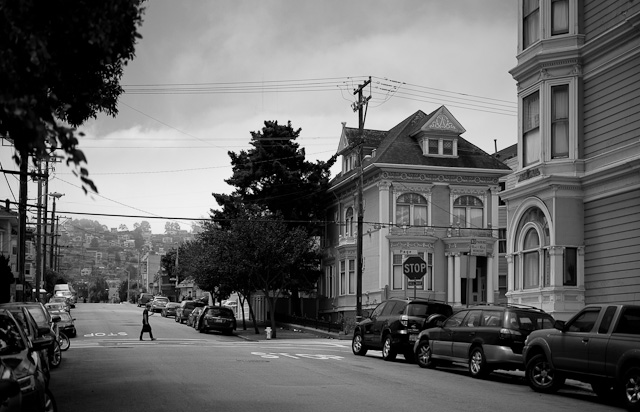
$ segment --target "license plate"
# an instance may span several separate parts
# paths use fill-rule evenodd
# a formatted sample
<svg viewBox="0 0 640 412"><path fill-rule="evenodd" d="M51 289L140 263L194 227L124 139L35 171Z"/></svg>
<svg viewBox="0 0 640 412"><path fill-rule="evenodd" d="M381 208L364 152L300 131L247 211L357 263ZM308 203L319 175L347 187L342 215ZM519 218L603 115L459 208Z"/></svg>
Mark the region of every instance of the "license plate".
<svg viewBox="0 0 640 412"><path fill-rule="evenodd" d="M410 334L409 337L409 341L411 342L415 342L417 339L417 335L415 334Z"/></svg>
<svg viewBox="0 0 640 412"><path fill-rule="evenodd" d="M217 323L223 323L226 321L223 319L214 319L214 322Z"/></svg>

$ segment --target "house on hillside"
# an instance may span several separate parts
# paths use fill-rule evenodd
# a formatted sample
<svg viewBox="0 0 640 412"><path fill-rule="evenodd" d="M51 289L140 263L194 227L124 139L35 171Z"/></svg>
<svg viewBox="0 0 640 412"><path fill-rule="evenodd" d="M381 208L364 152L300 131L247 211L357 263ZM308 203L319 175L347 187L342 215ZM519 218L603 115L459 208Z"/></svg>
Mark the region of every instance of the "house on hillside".
<svg viewBox="0 0 640 412"><path fill-rule="evenodd" d="M387 131L365 129L361 140L359 129L343 126L338 151L342 158L342 171L330 184L328 206L326 214L327 225L323 242L323 274L318 289L320 314L327 318L354 317L356 308L357 234L359 182L362 181L363 202L362 261L362 309L372 309L380 302L394 296L430 298L448 302L454 306L494 302L506 293L506 273L501 281L498 271L498 196L500 179L512 172L510 168L461 136L466 131L446 107L442 106L430 114L417 111ZM402 271L403 260L409 255L419 255L427 264L427 272L420 285L412 286ZM358 167L358 144L362 140L363 159L362 168Z"/></svg>
<svg viewBox="0 0 640 412"><path fill-rule="evenodd" d="M566 0L562 1L520 0L517 66L510 71L518 86L519 119L517 161L501 198L506 202L507 222L508 299L512 302L540 307L560 319L565 319L588 303L637 303L640 299L640 155L640 3L629 1Z"/></svg>

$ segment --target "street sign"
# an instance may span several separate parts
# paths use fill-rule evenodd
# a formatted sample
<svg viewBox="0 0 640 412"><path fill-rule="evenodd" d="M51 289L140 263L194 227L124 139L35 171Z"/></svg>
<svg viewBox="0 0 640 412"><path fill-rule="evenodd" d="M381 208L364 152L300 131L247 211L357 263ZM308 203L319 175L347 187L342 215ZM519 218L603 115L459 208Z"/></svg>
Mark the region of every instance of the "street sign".
<svg viewBox="0 0 640 412"><path fill-rule="evenodd" d="M484 243L478 243L475 239L471 239L470 248L470 255L475 256L486 256L487 252L487 245Z"/></svg>
<svg viewBox="0 0 640 412"><path fill-rule="evenodd" d="M409 279L408 282L408 286L411 287L422 287L423 285L423 281L422 279L414 280Z"/></svg>
<svg viewBox="0 0 640 412"><path fill-rule="evenodd" d="M425 275L427 271L427 264L420 256L414 255L406 258L402 265L404 275L413 280L421 279Z"/></svg>

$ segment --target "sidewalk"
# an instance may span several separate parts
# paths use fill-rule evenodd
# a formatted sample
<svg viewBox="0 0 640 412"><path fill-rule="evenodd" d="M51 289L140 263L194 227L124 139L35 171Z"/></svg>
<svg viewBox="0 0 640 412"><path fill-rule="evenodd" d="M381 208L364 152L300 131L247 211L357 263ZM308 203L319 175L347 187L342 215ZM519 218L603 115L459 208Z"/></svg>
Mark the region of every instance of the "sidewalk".
<svg viewBox="0 0 640 412"><path fill-rule="evenodd" d="M351 336L340 334L337 332L330 332L301 326L292 324L284 324L280 323L277 326L275 339L316 339L321 338L341 340L351 340ZM270 324L260 323L258 325L259 334L256 334L252 322L246 324L247 329L243 330L242 322L240 319L234 334L242 339L249 341L263 341L267 340L266 327L270 327Z"/></svg>

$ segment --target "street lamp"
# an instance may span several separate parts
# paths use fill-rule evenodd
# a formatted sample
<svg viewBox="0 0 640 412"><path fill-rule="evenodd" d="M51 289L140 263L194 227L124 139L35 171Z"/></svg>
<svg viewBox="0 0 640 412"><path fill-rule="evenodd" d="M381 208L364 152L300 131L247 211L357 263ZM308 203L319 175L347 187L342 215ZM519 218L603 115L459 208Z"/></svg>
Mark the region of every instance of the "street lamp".
<svg viewBox="0 0 640 412"><path fill-rule="evenodd" d="M48 195L53 198L52 220L51 221L51 232L52 236L56 236L58 234L54 230L55 220L56 200L65 195L60 193L55 192ZM50 249L50 269L53 270L54 260L54 237L52 237Z"/></svg>

